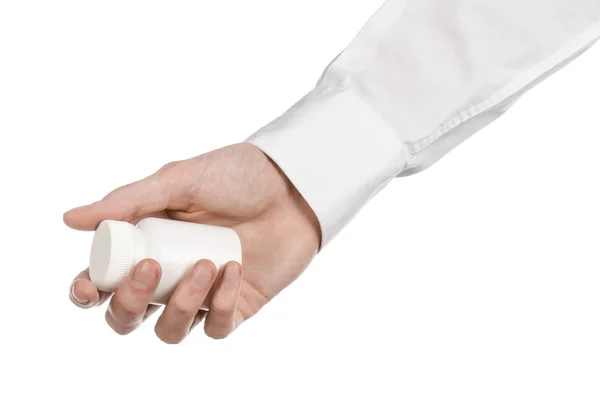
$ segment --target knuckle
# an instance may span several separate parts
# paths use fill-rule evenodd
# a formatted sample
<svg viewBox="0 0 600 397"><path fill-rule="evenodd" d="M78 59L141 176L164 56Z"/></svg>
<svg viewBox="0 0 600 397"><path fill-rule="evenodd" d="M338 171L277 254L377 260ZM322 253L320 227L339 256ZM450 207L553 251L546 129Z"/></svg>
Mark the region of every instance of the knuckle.
<svg viewBox="0 0 600 397"><path fill-rule="evenodd" d="M216 340L219 340L227 338L229 336L230 332L227 328L221 327L216 327L212 326L214 327L207 327L205 330L205 334L209 337Z"/></svg>
<svg viewBox="0 0 600 397"><path fill-rule="evenodd" d="M181 162L182 161L171 161L162 166L158 171L157 174L162 175L167 174L171 172L178 167Z"/></svg>
<svg viewBox="0 0 600 397"><path fill-rule="evenodd" d="M181 343L184 339L186 335L181 335L176 333L167 331L157 325L155 328L155 333L158 338L164 343L166 344L173 345Z"/></svg>
<svg viewBox="0 0 600 397"><path fill-rule="evenodd" d="M106 312L105 317L106 322L113 331L119 335L124 336L129 334L136 328L134 327L129 327L125 326L112 317L112 315L108 312Z"/></svg>
<svg viewBox="0 0 600 397"><path fill-rule="evenodd" d="M135 318L139 316L139 308L135 305L128 303L121 303L120 308L120 310L123 316L127 318Z"/></svg>
<svg viewBox="0 0 600 397"><path fill-rule="evenodd" d="M215 299L210 309L212 311L216 314L226 317L231 317L234 315L235 309L235 305L218 299Z"/></svg>
<svg viewBox="0 0 600 397"><path fill-rule="evenodd" d="M181 338L164 337L160 337L159 335L159 340L160 340L164 343L170 345L175 345L179 344L184 340Z"/></svg>
<svg viewBox="0 0 600 397"><path fill-rule="evenodd" d="M180 301L176 300L173 304L173 307L174 315L181 317L191 318L196 316L197 312L197 308L185 302Z"/></svg>
<svg viewBox="0 0 600 397"><path fill-rule="evenodd" d="M125 336L130 334L133 330L132 329L115 327L111 327L115 333L116 333L121 336Z"/></svg>
<svg viewBox="0 0 600 397"><path fill-rule="evenodd" d="M107 313L111 318L120 323L134 323L139 321L143 317L144 309L139 307L135 303L124 299L119 299L121 300L111 301L108 308Z"/></svg>

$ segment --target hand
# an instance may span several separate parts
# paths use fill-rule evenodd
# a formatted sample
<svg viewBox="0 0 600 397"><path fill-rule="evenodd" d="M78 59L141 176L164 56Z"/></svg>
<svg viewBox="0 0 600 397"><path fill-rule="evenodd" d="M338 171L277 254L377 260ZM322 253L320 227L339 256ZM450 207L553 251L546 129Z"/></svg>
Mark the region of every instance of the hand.
<svg viewBox="0 0 600 397"><path fill-rule="evenodd" d="M256 147L245 143L230 146L193 158L168 164L155 173L141 180L114 190L100 201L64 213L64 222L73 229L93 231L105 219L135 222L145 217L166 217L178 220L231 227L239 234L243 248L243 266L234 262L228 263L218 275L214 264L201 258L179 284L156 323L155 333L165 343L180 343L206 315L204 330L207 336L218 339L226 337L242 323L250 318L301 274L318 251L320 242L320 229L314 213L276 165ZM160 279L160 265L151 258L139 262L114 294L98 291L90 280L87 268L73 280L70 297L72 302L82 308L91 308L110 300L105 317L110 327L119 334L129 334L159 308L148 303ZM208 313L199 309L206 299L209 309Z"/></svg>

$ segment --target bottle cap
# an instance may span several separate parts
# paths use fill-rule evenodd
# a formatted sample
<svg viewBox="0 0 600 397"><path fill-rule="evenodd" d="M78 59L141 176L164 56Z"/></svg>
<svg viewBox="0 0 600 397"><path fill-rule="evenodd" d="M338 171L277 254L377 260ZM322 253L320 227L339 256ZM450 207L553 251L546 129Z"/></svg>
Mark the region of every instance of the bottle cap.
<svg viewBox="0 0 600 397"><path fill-rule="evenodd" d="M129 272L134 263L134 234L136 227L129 223L120 221L106 220L100 223L95 232L92 243L90 255L89 268L90 278L92 282L99 290L113 292L123 279Z"/></svg>

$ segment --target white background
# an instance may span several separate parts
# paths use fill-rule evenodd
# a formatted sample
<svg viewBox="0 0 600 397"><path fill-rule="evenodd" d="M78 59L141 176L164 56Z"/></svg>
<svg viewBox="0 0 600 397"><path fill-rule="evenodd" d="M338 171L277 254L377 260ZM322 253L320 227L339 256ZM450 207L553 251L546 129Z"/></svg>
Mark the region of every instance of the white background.
<svg viewBox="0 0 600 397"><path fill-rule="evenodd" d="M599 155L600 47L596 47L525 96L507 115L460 146L425 173L392 181L320 255L301 278L229 338L218 342L205 337L200 328L180 346L163 345L154 335L152 321L128 337L117 336L104 324L103 307L84 312L70 304L67 294L71 279L85 266L92 234L68 230L61 222L64 210L98 199L116 187L148 175L168 161L190 157L241 140L285 110L312 87L329 61L346 46L382 1L311 0L149 1L0 1L0 250L1 309L0 320L0 395L121 396L247 395L251 396L360 395L393 396L598 396L600 392L600 222Z"/></svg>

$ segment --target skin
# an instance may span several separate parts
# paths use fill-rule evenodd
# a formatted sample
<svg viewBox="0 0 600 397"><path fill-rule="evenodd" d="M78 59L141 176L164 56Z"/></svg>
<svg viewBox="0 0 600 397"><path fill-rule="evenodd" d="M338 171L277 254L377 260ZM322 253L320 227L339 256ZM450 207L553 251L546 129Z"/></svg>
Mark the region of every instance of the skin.
<svg viewBox="0 0 600 397"><path fill-rule="evenodd" d="M181 343L194 327L204 320L204 331L207 336L217 339L225 338L301 275L318 251L321 239L318 221L309 206L277 166L261 151L252 145L243 143L225 147L193 158L170 163L146 178L116 189L99 201L70 210L64 214L65 225L77 230L92 231L105 219L136 222L145 217L164 217L178 220L231 227L239 234L243 248L243 267L235 262L228 263L218 273L214 264L202 257L181 281L156 323L155 332L159 339L170 344ZM70 299L78 308L89 309L108 302L105 318L108 324L117 334L126 335L135 330L159 308L148 303L160 279L161 271L160 264L151 259L145 259L136 265L114 294L98 291L89 279L87 268L74 279L70 292ZM199 310L204 301L209 307L208 311Z"/></svg>

